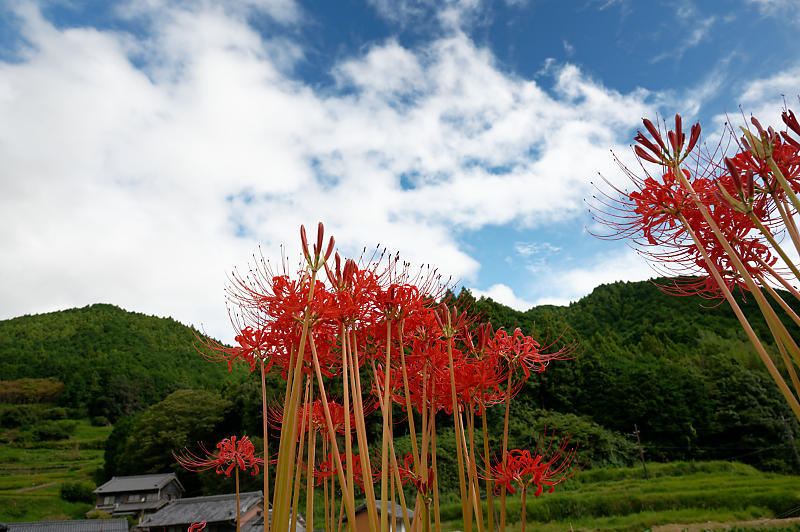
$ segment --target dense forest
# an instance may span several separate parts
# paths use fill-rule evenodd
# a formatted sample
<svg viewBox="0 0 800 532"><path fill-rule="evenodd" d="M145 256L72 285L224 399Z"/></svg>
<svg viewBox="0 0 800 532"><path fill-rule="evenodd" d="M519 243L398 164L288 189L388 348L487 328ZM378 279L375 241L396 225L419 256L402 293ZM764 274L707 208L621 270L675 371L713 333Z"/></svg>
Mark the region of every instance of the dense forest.
<svg viewBox="0 0 800 532"><path fill-rule="evenodd" d="M694 297L676 297L663 294L650 282L607 284L567 307L540 306L521 313L485 298L476 300L465 290L453 299L460 308L469 307L497 327L520 328L554 349L563 343L576 341L582 346L575 360L552 362L545 372L532 377L512 404L511 446L530 446L544 426L572 434L589 466L632 464L638 457L634 427L638 427L648 460L711 459L739 460L769 471L799 471L800 461L793 450L791 437L800 439L799 428L727 306ZM80 415L103 416L116 424L106 447L106 465L97 480L113 475L177 470L170 452L200 440L210 443L235 433L247 434L260 443L260 393L258 376L241 367L229 374L226 366L207 362L195 351L196 332L176 321L127 312L111 305L95 305L84 308L0 321L0 374L8 391L1 402L35 402L29 379L34 377L44 399ZM223 480L207 474L185 482L193 492L215 492ZM502 409L490 409L488 418L494 434L501 434ZM272 377L272 400L277 402L283 387L279 377ZM444 430L439 444L446 464L450 442ZM12 417L14 405L0 405L0 422ZM397 451L409 446L398 424ZM753 323L763 333L765 325Z"/></svg>
<svg viewBox="0 0 800 532"><path fill-rule="evenodd" d="M164 398L172 391L183 388L218 388L228 369L203 363L196 349L196 331L174 320L154 317L126 311L109 304L96 304L86 307L0 321L0 380L9 381L27 378L50 378L63 384L63 390L53 399L59 406L74 409L89 416L103 416L113 421L126 414L140 410Z"/></svg>

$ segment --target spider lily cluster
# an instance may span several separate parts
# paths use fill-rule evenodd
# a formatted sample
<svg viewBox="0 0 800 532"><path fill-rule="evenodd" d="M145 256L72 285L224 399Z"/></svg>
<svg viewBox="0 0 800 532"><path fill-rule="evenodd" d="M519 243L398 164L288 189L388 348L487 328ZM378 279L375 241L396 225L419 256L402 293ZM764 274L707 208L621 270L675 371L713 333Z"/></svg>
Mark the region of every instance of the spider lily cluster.
<svg viewBox="0 0 800 532"><path fill-rule="evenodd" d="M263 258L255 261L244 275L234 272L227 288L229 312L237 332L234 347L203 339L201 349L207 359L232 364L241 362L260 372L263 390L267 373L280 374L285 381L284 400L278 408L262 400L264 427L264 483L265 503L272 502L271 519L265 519L265 531L295 530L301 488L306 490L306 520L310 529L323 523L313 523L315 493L322 492L325 530L355 529L356 501L364 498L371 530L387 532L401 519L407 531L440 530L436 419L451 419L445 429L454 431L462 513L465 530L505 530L505 493L516 490L508 474L521 481L523 495L532 481L537 497L580 469L574 449L565 438L559 446L543 442L533 451L508 450L509 403L530 376L545 371L551 361L575 358L577 345L570 344L555 350L518 330L499 330L442 301L447 287L433 269L412 270L408 264L382 254L367 260L342 259L334 250L333 237L325 243L323 226L320 222L315 243L311 247L301 226L303 264L298 272L275 272ZM506 410L502 449L490 449L485 409L496 405ZM399 457L394 448L394 426L406 423L412 451ZM368 440L366 416L379 411L382 425L380 442ZM191 467L212 467L210 463L186 453L181 461ZM280 433L277 444L267 438L270 427ZM480 501L484 493L487 498L487 516ZM386 510L395 506L403 509L400 515ZM499 513L495 507L495 494L500 496ZM531 458L523 468L519 456ZM332 398L330 389L341 390Z"/></svg>
<svg viewBox="0 0 800 532"><path fill-rule="evenodd" d="M800 381L795 367L800 363L800 349L785 324L781 314L800 326L800 319L776 288L781 286L795 299L800 300L800 294L792 284L800 280L800 271L790 255L800 253L800 237L795 218L800 208L800 124L791 109L781 114L786 129L778 133L771 127L765 129L755 117L751 119L752 129L741 128L741 138L729 132L714 150L700 149L701 125L692 125L687 142L680 115L675 115L674 128L663 134L660 126L644 118L644 131L637 132L634 149L641 165L641 175L619 164L634 186L631 192L617 190L597 196L592 210L595 219L612 230L601 237L629 239L639 251L667 274L682 276L660 287L666 292L681 295L698 294L702 297L727 300L770 374L796 416L800 419ZM768 327L783 364L783 372L778 369L734 297L736 292L755 300ZM784 375L788 375L792 387L787 384Z"/></svg>

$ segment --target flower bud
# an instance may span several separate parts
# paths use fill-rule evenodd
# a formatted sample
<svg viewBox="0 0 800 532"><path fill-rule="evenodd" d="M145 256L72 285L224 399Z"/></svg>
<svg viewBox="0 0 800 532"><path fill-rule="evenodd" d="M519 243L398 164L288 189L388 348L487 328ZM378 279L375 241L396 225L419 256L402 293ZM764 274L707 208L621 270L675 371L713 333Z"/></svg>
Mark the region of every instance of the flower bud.
<svg viewBox="0 0 800 532"><path fill-rule="evenodd" d="M322 222L319 222L318 224L317 241L315 247L315 255L317 255L321 252L323 243L324 231L324 227Z"/></svg>
<svg viewBox="0 0 800 532"><path fill-rule="evenodd" d="M643 118L643 123L646 128L657 142L663 151L667 151L667 149L661 138L660 132L658 130L650 120Z"/></svg>
<svg viewBox="0 0 800 532"><path fill-rule="evenodd" d="M326 251L324 257L326 261L330 256L333 250L335 241L333 237L331 236L329 240L329 243Z"/></svg>
<svg viewBox="0 0 800 532"><path fill-rule="evenodd" d="M782 119L787 126L796 134L800 135L800 124L794 114L792 110L788 110L782 114Z"/></svg>
<svg viewBox="0 0 800 532"><path fill-rule="evenodd" d="M311 263L311 257L309 251L308 242L304 225L301 225L300 229L302 249L307 261Z"/></svg>

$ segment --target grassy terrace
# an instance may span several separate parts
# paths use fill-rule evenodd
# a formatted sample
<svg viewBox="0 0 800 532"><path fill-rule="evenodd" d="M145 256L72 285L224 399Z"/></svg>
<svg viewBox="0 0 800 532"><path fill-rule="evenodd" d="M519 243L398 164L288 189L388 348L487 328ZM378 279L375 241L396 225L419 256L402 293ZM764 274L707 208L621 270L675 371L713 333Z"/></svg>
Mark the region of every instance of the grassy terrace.
<svg viewBox="0 0 800 532"><path fill-rule="evenodd" d="M650 480L643 480L641 468L601 469L581 472L574 478L558 486L555 492L527 502L527 530L536 531L592 530L639 531L670 523L705 523L709 521L723 523L800 515L800 477L761 472L743 464L724 462L703 462L691 463L678 462L666 464L649 464ZM460 504L447 504L442 509L444 522L443 531L463 530L460 520ZM511 497L508 503L510 530L519 530L520 498ZM766 524L759 530L800 530L796 521L784 525Z"/></svg>
<svg viewBox="0 0 800 532"><path fill-rule="evenodd" d="M91 509L91 505L66 502L59 497L59 488L62 483L84 480L92 483L95 470L103 466L103 445L112 427L92 427L87 420L81 420L70 438L66 440L34 443L19 445L13 443L13 435L6 431L3 439L12 438L12 442L0 444L0 521L24 521L77 518L83 518L85 512Z"/></svg>

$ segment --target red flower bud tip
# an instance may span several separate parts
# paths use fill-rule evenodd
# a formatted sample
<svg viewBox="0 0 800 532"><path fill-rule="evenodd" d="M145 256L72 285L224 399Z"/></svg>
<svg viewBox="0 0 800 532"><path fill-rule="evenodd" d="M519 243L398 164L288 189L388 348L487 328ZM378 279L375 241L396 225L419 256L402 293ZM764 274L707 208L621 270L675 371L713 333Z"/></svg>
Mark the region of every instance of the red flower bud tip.
<svg viewBox="0 0 800 532"><path fill-rule="evenodd" d="M733 159L725 157L724 161L731 176L734 182L737 191L740 192L742 191L742 182L741 177L739 171L735 165Z"/></svg>
<svg viewBox="0 0 800 532"><path fill-rule="evenodd" d="M745 176L745 182L747 190L747 197L752 198L754 194L754 171L751 169L747 169Z"/></svg>
<svg viewBox="0 0 800 532"><path fill-rule="evenodd" d="M646 128L658 143L662 150L667 152L667 149L661 138L660 132L658 130L650 120L643 118L643 123Z"/></svg>
<svg viewBox="0 0 800 532"><path fill-rule="evenodd" d="M788 110L782 114L782 119L787 126L794 132L800 136L800 124L794 114L792 110Z"/></svg>
<svg viewBox="0 0 800 532"><path fill-rule="evenodd" d="M324 227L322 222L319 222L318 225L317 240L315 248L315 255L317 255L321 252L323 243L324 233Z"/></svg>
<svg viewBox="0 0 800 532"><path fill-rule="evenodd" d="M445 327L440 316L438 311L434 311L433 314L438 325L440 329L444 330Z"/></svg>
<svg viewBox="0 0 800 532"><path fill-rule="evenodd" d="M310 260L310 255L308 246L308 242L304 225L301 225L300 229L301 241L303 252L307 260Z"/></svg>
<svg viewBox="0 0 800 532"><path fill-rule="evenodd" d="M800 149L800 142L799 142L791 137L785 132L781 132L781 135L786 143L791 145L792 146L797 149Z"/></svg>
<svg viewBox="0 0 800 532"><path fill-rule="evenodd" d="M637 136L633 139L638 143L642 145L648 149L659 158L662 156L662 150L660 149L648 139L643 135L641 131L637 131Z"/></svg>
<svg viewBox="0 0 800 532"><path fill-rule="evenodd" d="M765 131L758 120L755 117L751 116L751 122L756 128L759 133L760 137L763 138L767 135Z"/></svg>
<svg viewBox="0 0 800 532"><path fill-rule="evenodd" d="M643 159L656 164L661 164L661 161L655 158L649 154L640 146L636 145L634 148L636 155Z"/></svg>
<svg viewBox="0 0 800 532"><path fill-rule="evenodd" d="M354 260L350 259L346 259L343 274L346 283L352 283L354 277L357 270L357 266Z"/></svg>
<svg viewBox="0 0 800 532"><path fill-rule="evenodd" d="M472 335L467 325L464 325L462 335L464 339L464 343L466 344L470 351L474 351L475 347L472 339Z"/></svg>
<svg viewBox="0 0 800 532"><path fill-rule="evenodd" d="M341 277L338 271L335 273L330 269L327 263L324 263L324 267L326 272L326 274L333 287L338 288L340 285Z"/></svg>
<svg viewBox="0 0 800 532"><path fill-rule="evenodd" d="M329 243L324 257L326 261L330 256L333 251L335 241L333 237L331 236L329 240Z"/></svg>
<svg viewBox="0 0 800 532"><path fill-rule="evenodd" d="M675 153L679 153L680 149L679 140L675 132L673 131L669 131L668 134L668 139L673 149L674 154Z"/></svg>
<svg viewBox="0 0 800 532"><path fill-rule="evenodd" d="M694 147L699 139L701 131L701 127L699 123L697 123L691 127L689 144L686 150L686 154L687 153L691 152Z"/></svg>
<svg viewBox="0 0 800 532"><path fill-rule="evenodd" d="M684 135L682 131L682 120L680 115L676 113L675 118L675 131L678 138L680 144L678 149L682 146Z"/></svg>

